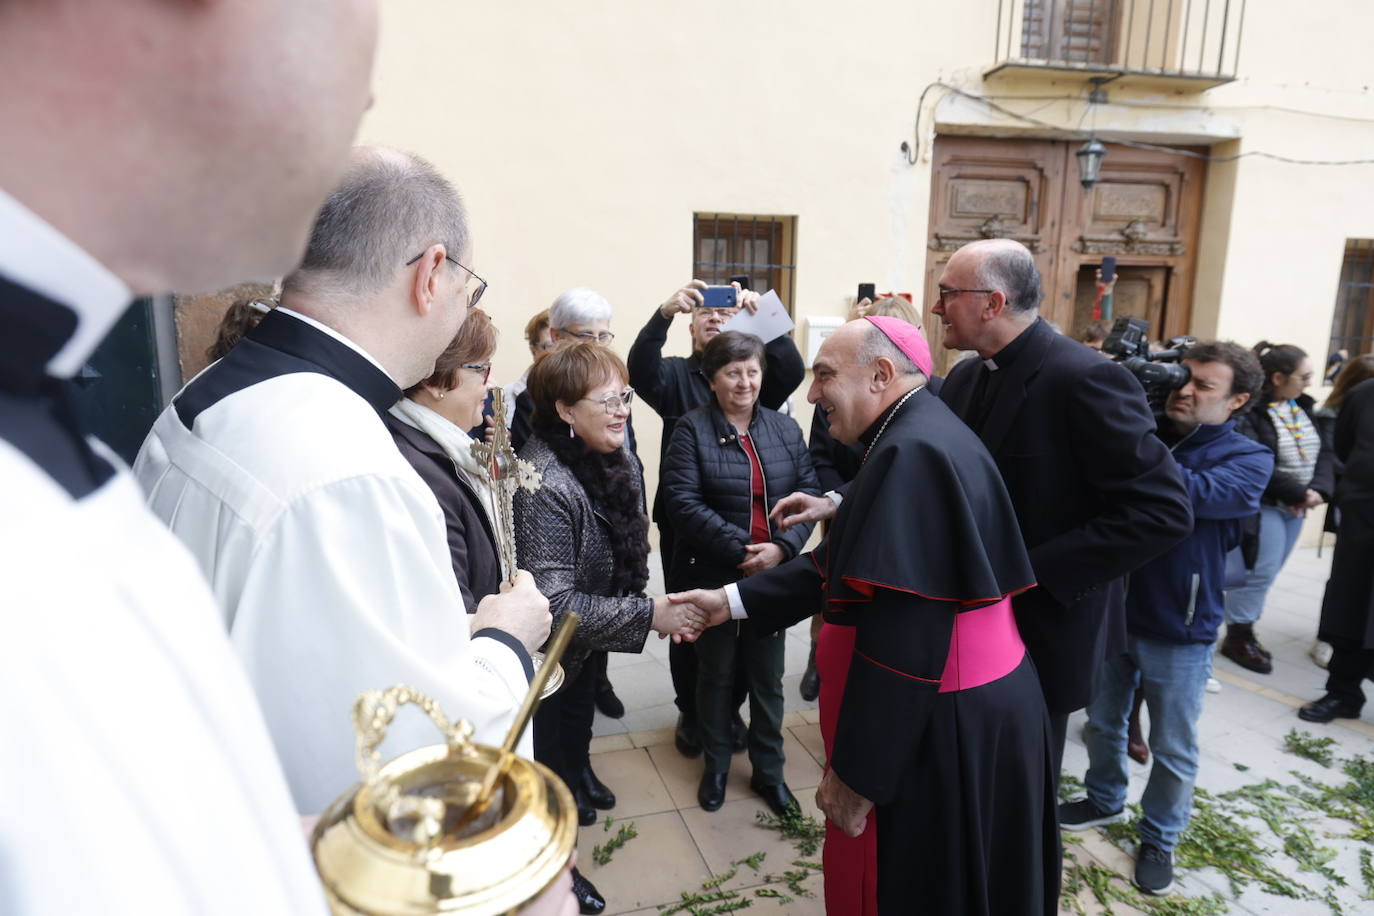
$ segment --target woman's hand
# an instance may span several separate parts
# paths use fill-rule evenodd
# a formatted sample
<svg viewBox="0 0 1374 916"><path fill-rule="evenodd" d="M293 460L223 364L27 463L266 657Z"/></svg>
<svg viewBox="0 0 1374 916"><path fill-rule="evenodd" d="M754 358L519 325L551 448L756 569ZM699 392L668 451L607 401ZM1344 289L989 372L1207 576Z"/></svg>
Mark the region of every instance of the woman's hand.
<svg viewBox="0 0 1374 916"><path fill-rule="evenodd" d="M1306 509L1312 509L1322 504L1324 500L1320 493L1310 488L1306 490L1304 500L1301 505Z"/></svg>
<svg viewBox="0 0 1374 916"><path fill-rule="evenodd" d="M758 573L776 566L783 560L783 551L777 544L770 542L765 543L745 545L746 559L737 566L747 577Z"/></svg>
<svg viewBox="0 0 1374 916"><path fill-rule="evenodd" d="M694 641L706 624L705 616L699 608L689 602L680 601L676 602L665 596L653 597L653 619L650 627L663 638L673 637L675 642Z"/></svg>

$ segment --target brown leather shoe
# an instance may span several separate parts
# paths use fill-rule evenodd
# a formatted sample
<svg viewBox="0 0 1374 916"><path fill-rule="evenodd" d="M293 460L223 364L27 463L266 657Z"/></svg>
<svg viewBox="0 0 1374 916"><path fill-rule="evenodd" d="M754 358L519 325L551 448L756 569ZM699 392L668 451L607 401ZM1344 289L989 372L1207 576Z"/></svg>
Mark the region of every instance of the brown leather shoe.
<svg viewBox="0 0 1374 916"><path fill-rule="evenodd" d="M1247 670L1262 674L1268 674L1272 672L1272 662L1259 644L1252 637L1247 639L1235 639L1229 632L1221 647L1221 654Z"/></svg>

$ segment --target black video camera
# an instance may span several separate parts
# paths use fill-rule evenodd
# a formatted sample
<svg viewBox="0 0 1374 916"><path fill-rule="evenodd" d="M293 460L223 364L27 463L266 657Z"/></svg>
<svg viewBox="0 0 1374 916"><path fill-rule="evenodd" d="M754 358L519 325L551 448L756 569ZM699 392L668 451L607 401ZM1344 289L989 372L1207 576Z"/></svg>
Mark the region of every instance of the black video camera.
<svg viewBox="0 0 1374 916"><path fill-rule="evenodd" d="M1184 352L1198 341L1191 336L1179 336L1169 340L1165 350L1151 352L1148 348L1149 321L1132 317L1122 317L1115 320L1111 332L1102 345L1102 350L1134 374L1144 387L1148 403L1155 412L1160 412L1169 393L1180 388L1189 381L1191 374L1188 368L1179 364Z"/></svg>

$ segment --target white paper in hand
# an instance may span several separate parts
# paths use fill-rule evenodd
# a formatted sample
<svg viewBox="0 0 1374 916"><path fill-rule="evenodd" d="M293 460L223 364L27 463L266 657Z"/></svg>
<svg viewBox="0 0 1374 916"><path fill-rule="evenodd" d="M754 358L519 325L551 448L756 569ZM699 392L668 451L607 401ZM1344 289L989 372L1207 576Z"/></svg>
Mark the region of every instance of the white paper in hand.
<svg viewBox="0 0 1374 916"><path fill-rule="evenodd" d="M748 309L743 308L732 318L722 326L722 330L738 331L755 335L767 343L792 330L795 326L783 302L772 289L760 296L757 313L750 313Z"/></svg>

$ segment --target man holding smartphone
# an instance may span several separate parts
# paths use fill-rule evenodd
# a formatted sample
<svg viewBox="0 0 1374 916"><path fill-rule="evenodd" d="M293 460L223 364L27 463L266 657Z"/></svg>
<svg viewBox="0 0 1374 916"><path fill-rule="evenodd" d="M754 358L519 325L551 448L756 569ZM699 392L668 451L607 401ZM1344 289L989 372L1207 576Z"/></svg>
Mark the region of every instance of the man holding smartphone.
<svg viewBox="0 0 1374 916"><path fill-rule="evenodd" d="M666 452L673 428L682 415L713 398L707 378L700 369L700 351L741 308L757 310L758 294L733 281L728 287L713 287L696 278L668 298L650 318L631 347L627 361L631 384L640 398L658 413L663 422L660 458ZM677 749L691 758L701 752L695 710L696 660L691 645L674 643L669 650L670 667L680 715L675 738ZM765 344L765 363L759 404L777 410L802 381L806 370L800 353L789 335L784 334ZM662 355L669 328L677 314L690 314L689 332L693 353L685 357ZM663 511L660 490L656 490L652 515L660 534L660 550L664 568L670 568L674 537ZM737 717L735 750L742 750L742 724ZM728 301L728 292L734 292L734 303Z"/></svg>

